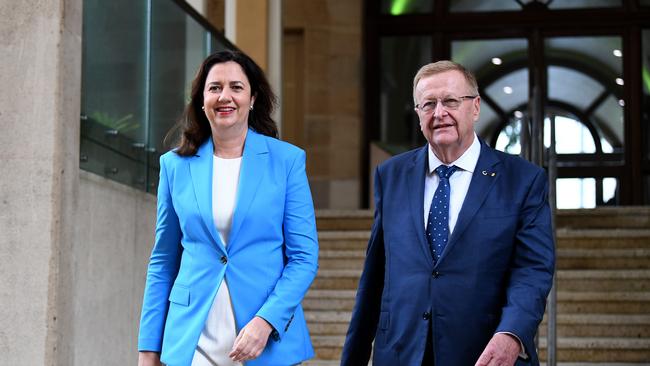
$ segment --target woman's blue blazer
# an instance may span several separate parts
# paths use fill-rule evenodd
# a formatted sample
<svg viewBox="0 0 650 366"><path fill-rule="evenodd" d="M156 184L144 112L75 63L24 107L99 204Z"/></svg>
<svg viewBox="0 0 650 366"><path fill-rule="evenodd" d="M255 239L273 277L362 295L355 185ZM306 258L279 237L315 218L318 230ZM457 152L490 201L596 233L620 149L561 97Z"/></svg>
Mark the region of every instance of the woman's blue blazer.
<svg viewBox="0 0 650 366"><path fill-rule="evenodd" d="M261 316L275 328L260 358L245 363L250 366L293 365L314 356L302 308L300 304L317 272L318 245L313 203L306 175L304 151L288 143L259 134L249 129L246 137L235 209L227 248L221 241L214 223L212 211L212 175L220 172L213 172L213 144L211 138L202 144L195 156L183 157L172 151L161 156L155 241L148 268L139 332L139 351L161 351L161 361L170 366L189 366L201 332L219 286L225 278L228 283L238 332L255 316Z"/></svg>

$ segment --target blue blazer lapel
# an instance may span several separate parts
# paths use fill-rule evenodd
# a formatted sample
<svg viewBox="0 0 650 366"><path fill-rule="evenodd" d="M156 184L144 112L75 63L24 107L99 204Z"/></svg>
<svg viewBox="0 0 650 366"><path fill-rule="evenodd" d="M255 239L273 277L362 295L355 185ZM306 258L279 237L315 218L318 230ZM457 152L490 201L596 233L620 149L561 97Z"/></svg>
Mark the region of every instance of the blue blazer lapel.
<svg viewBox="0 0 650 366"><path fill-rule="evenodd" d="M208 230L212 237L213 241L220 250L225 254L225 247L221 241L216 229L213 217L212 208L212 191L213 157L213 146L212 139L208 138L199 148L196 155L189 159L189 169L197 203L201 217Z"/></svg>
<svg viewBox="0 0 650 366"><path fill-rule="evenodd" d="M499 177L498 170L498 165L500 160L496 153L481 140L481 152L466 196L462 206L455 226L449 241L439 261L444 260L445 255L451 250L468 226L485 200L489 192ZM493 177L492 173L497 173Z"/></svg>
<svg viewBox="0 0 650 366"><path fill-rule="evenodd" d="M247 133L244 149L240 174L237 198L229 240L228 250L231 250L232 244L235 244L237 236L241 228L242 224L250 209L261 182L269 167L269 160L268 147L263 136L249 129Z"/></svg>
<svg viewBox="0 0 650 366"><path fill-rule="evenodd" d="M425 255L429 258L432 264L433 260L432 254L425 236L424 223L423 208L425 176L428 166L428 145L426 145L416 152L411 165L407 174L408 183L406 187L409 200L409 210L414 226L415 232Z"/></svg>

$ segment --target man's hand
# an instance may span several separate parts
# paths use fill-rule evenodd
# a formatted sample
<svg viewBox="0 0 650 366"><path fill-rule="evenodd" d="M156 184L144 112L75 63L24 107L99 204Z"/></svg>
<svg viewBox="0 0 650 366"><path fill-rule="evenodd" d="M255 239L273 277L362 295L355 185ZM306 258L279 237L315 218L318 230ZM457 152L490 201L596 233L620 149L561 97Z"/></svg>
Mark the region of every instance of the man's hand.
<svg viewBox="0 0 650 366"><path fill-rule="evenodd" d="M476 366L513 366L517 358L520 353L520 345L518 340L507 334L499 333L494 335L479 358L475 365Z"/></svg>
<svg viewBox="0 0 650 366"><path fill-rule="evenodd" d="M256 316L241 330L236 339L229 356L234 361L239 362L251 360L256 358L261 354L265 347L273 327L265 320Z"/></svg>
<svg viewBox="0 0 650 366"><path fill-rule="evenodd" d="M139 366L161 366L163 365L160 360L160 354L157 352L141 351L143 352L139 352L138 365Z"/></svg>

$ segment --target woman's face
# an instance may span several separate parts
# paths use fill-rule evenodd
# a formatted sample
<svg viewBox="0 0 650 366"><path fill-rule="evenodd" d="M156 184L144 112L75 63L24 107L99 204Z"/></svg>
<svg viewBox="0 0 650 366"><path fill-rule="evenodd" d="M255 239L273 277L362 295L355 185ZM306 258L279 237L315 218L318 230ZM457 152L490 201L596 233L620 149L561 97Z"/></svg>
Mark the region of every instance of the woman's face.
<svg viewBox="0 0 650 366"><path fill-rule="evenodd" d="M209 121L213 131L224 131L232 128L241 129L248 129L248 123L247 121L250 110L254 103L255 97L251 95L251 87L249 81L240 65L233 61L230 61L216 64L211 68L207 76L203 92L204 108L204 112Z"/></svg>

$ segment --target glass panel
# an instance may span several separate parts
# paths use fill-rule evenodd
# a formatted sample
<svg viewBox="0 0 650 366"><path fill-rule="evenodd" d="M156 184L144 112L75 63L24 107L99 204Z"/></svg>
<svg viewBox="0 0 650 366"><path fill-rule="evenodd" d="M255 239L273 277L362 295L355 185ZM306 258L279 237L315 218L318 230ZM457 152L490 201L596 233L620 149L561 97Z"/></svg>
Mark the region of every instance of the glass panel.
<svg viewBox="0 0 650 366"><path fill-rule="evenodd" d="M592 154L596 152L596 148L595 141L590 131L584 124L573 118L562 116L555 116L556 130L556 150L558 154ZM511 118L510 123L503 128L499 133L496 145L496 149L513 154L519 154L521 148L519 135L521 130L521 121L525 114L515 112ZM550 147L550 119L546 118L544 122L544 143L545 147ZM611 152L611 146L607 145L602 149L606 152Z"/></svg>
<svg viewBox="0 0 650 366"><path fill-rule="evenodd" d="M483 40L453 41L451 47L451 59L463 65L475 74L482 95L481 110L478 123L476 125L477 134L487 141L491 141L493 136L501 126L508 115L514 116L515 110L519 116L525 111L528 100L527 39L497 39L495 40Z"/></svg>
<svg viewBox="0 0 650 366"><path fill-rule="evenodd" d="M507 115L515 110L525 110L528 100L529 91L528 68L523 68L505 75L501 77L485 87L484 92L485 96L491 98Z"/></svg>
<svg viewBox="0 0 650 366"><path fill-rule="evenodd" d="M518 118L513 115L510 119L510 123L507 124L500 132L496 142L495 149L511 154L516 155L520 154L521 150L520 136L521 132L521 126L522 118Z"/></svg>
<svg viewBox="0 0 650 366"><path fill-rule="evenodd" d="M202 60L207 56L208 38L204 29L192 18L180 10L174 2L168 1L153 1L152 5L151 76L151 87L150 92L151 100L150 125L148 151L152 165L157 166L157 157L168 149L169 145L164 145L164 139L167 133L179 118L188 99L190 84ZM154 190L157 186L157 174L154 170L149 183L149 190Z"/></svg>
<svg viewBox="0 0 650 366"><path fill-rule="evenodd" d="M556 201L558 209L589 208L594 208L596 205L596 195L595 178L561 178L556 180L556 193L557 191Z"/></svg>
<svg viewBox="0 0 650 366"><path fill-rule="evenodd" d="M650 0L640 0L640 4L643 6L650 6Z"/></svg>
<svg viewBox="0 0 650 366"><path fill-rule="evenodd" d="M420 67L431 61L431 37L385 37L381 39L381 60L380 73L381 77L380 88L380 129L381 133L380 140L390 152L394 152L400 149L414 147L424 142L423 138L419 128L418 118L414 110L412 87L412 81L415 74Z"/></svg>
<svg viewBox="0 0 650 366"><path fill-rule="evenodd" d="M210 42L209 49L209 54L210 54L226 50L227 48L223 42L213 35L211 33L209 37ZM197 67L198 69L198 64Z"/></svg>
<svg viewBox="0 0 650 366"><path fill-rule="evenodd" d="M559 154L579 154L581 153L592 154L596 152L596 148L594 139L587 127L575 119L562 116L555 116L555 125L556 133L555 137L556 143L556 152ZM546 147L550 147L550 119L546 117L544 125L544 143Z"/></svg>
<svg viewBox="0 0 650 366"><path fill-rule="evenodd" d="M644 142L645 160L650 160L650 30L644 30L642 33L642 68L641 72L642 76L642 87L643 91L642 96L642 126L644 138ZM646 1L650 6L650 0Z"/></svg>
<svg viewBox="0 0 650 366"><path fill-rule="evenodd" d="M593 208L602 205L618 205L619 201L618 196L618 190L619 184L616 178L609 177L605 178L560 178L556 180L557 196L557 209Z"/></svg>
<svg viewBox="0 0 650 366"><path fill-rule="evenodd" d="M644 180L644 205L650 205L650 175L645 175Z"/></svg>
<svg viewBox="0 0 650 366"><path fill-rule="evenodd" d="M622 153L624 142L623 100L622 57L622 41L620 37L559 37L547 39L545 45L545 55L548 65L548 104L555 111L551 114L575 118L593 126L593 132L598 134L597 140L603 142L603 152L608 153ZM566 136L571 141L579 141L583 133L573 128L574 136Z"/></svg>
<svg viewBox="0 0 650 366"><path fill-rule="evenodd" d="M549 9L568 9L591 8L601 8L618 7L622 6L622 0L555 0L550 2Z"/></svg>
<svg viewBox="0 0 650 366"><path fill-rule="evenodd" d="M144 2L133 2L129 0L102 1L96 0L88 0L84 2L83 22L83 43L82 82L80 168L143 189L145 180L145 157L141 148L146 140L146 71L145 67L146 55L146 8Z"/></svg>
<svg viewBox="0 0 650 366"><path fill-rule="evenodd" d="M549 101L557 101L559 102L570 101L581 110L586 110L605 89L605 87L592 78L582 72L571 69L567 67L549 66L548 71L548 77L549 81L548 90L548 97ZM582 90L578 99L575 94L574 90Z"/></svg>
<svg viewBox="0 0 650 366"><path fill-rule="evenodd" d="M396 16L408 14L423 13L431 13L433 10L434 0L381 0L381 13Z"/></svg>
<svg viewBox="0 0 650 366"><path fill-rule="evenodd" d="M163 141L164 136L180 115L189 94L189 84L201 62L209 50L222 50L226 48L224 42L218 39L219 34L211 34L174 2L168 1L153 1L150 14L145 1L132 2L127 0L106 1L86 0L84 4L83 25L83 50L80 168L143 190L154 192L157 185L159 155L166 151Z"/></svg>
<svg viewBox="0 0 650 366"><path fill-rule="evenodd" d="M477 12L500 11L518 11L523 9L516 1L492 0L450 0L449 6L450 12Z"/></svg>

